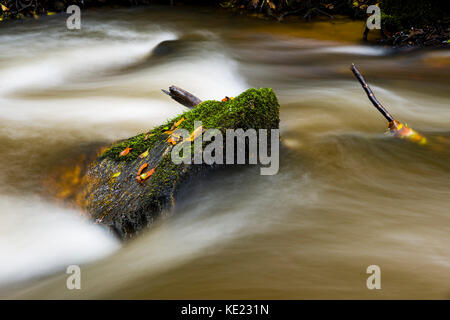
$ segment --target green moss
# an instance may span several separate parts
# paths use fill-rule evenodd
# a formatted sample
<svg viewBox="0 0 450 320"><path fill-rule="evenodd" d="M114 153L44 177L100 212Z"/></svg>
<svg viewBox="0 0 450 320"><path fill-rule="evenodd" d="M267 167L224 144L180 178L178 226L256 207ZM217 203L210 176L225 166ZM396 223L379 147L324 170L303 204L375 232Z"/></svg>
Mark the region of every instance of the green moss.
<svg viewBox="0 0 450 320"><path fill-rule="evenodd" d="M174 123L185 117L178 127L193 132L194 128L194 121L201 121L204 129L218 129L223 132L227 129L265 129L279 128L279 105L276 97L272 89L250 89L233 99L225 102L215 101L205 101L192 110L187 111L146 133L142 133L136 136L113 145L102 154L101 159L108 159L119 163L119 167L123 165L127 166L127 162L135 160L139 155L149 149L150 159L154 150L154 157L151 161L157 161L157 168L151 177L146 183L146 188L148 192L143 200L145 209L154 212L159 212L169 203L174 190L180 182L200 167L191 167L186 164L176 164L172 161L170 152L164 153L171 146L166 140L170 137L165 131L170 130ZM125 157L118 155L126 148L132 148L131 152Z"/></svg>
<svg viewBox="0 0 450 320"><path fill-rule="evenodd" d="M261 89L249 89L234 99L224 102L210 100L203 102L195 108L169 120L164 124L147 133L142 133L136 136L116 144L111 147L102 154L101 158L109 158L118 161L132 161L148 149L151 151L157 142L167 140L169 135L164 132L170 129L174 123L184 117L185 119L178 128L182 128L192 132L194 129L194 121L201 121L203 128L208 129L216 128L220 130L241 128L245 130L251 128L255 129L272 128L278 128L279 124L279 105L276 97L272 89L268 88ZM127 148L133 148L127 156L120 156L120 152ZM148 135L147 139L144 138Z"/></svg>
<svg viewBox="0 0 450 320"><path fill-rule="evenodd" d="M165 136L168 137L168 135L162 133L166 130L167 124L154 128L150 133L142 133L136 136L123 141L117 143L112 146L103 153L99 158L109 158L118 161L131 161L136 159L137 157L148 149L151 150L159 140L163 139ZM124 156L120 156L120 153L126 148L132 148L128 155ZM148 135L147 139L144 138Z"/></svg>

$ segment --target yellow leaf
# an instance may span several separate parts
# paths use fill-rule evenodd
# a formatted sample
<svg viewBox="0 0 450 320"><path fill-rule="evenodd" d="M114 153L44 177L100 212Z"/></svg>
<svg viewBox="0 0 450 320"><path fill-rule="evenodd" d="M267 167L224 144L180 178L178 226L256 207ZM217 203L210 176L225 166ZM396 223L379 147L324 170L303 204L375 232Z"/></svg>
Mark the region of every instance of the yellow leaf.
<svg viewBox="0 0 450 320"><path fill-rule="evenodd" d="M139 158L144 158L148 156L149 154L149 149L146 150L146 151L139 156Z"/></svg>
<svg viewBox="0 0 450 320"><path fill-rule="evenodd" d="M388 123L388 127L390 132L396 137L409 140L410 141L422 145L427 143L427 139L411 128L410 128L405 124L403 124L396 120L393 121L389 122Z"/></svg>
<svg viewBox="0 0 450 320"><path fill-rule="evenodd" d="M57 13L55 12L48 11L47 14L49 16L54 15Z"/></svg>
<svg viewBox="0 0 450 320"><path fill-rule="evenodd" d="M194 141L198 136L202 134L203 130L203 128L204 127L200 126L194 130L191 134L189 138L186 139L186 141Z"/></svg>
<svg viewBox="0 0 450 320"><path fill-rule="evenodd" d="M6 11L4 12L9 11L9 8L8 8L2 4L1 5L2 11Z"/></svg>
<svg viewBox="0 0 450 320"><path fill-rule="evenodd" d="M112 176L112 178L116 178L116 177L120 176L121 172L116 172L118 173L114 173Z"/></svg>

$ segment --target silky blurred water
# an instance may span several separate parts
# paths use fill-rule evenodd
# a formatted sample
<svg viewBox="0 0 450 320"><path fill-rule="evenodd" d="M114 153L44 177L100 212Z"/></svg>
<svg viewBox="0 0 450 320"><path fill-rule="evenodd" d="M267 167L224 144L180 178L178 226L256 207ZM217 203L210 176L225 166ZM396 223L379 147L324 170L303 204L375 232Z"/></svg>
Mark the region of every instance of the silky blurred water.
<svg viewBox="0 0 450 320"><path fill-rule="evenodd" d="M105 9L83 11L81 31L67 31L64 15L1 24L0 29L0 298L237 298L282 298L286 299L343 298L450 298L450 155L449 150L450 54L449 50L395 51L358 42L364 26L359 22L345 20L277 23L201 8L156 6L133 9ZM122 244L100 226L90 223L77 208L56 200L46 181L65 165L70 166L99 146L140 133L185 110L159 91L174 83L206 100L234 96L250 87L273 87L281 103L281 163L278 175L260 177L258 168L227 168L185 187L173 215L160 221L135 240ZM369 81L376 95L395 117L428 136L430 143L422 147L383 135L387 124L370 103L348 68L354 62ZM82 290L66 290L66 266L79 263L82 271ZM368 290L366 268L373 264L381 266L383 290ZM163 41L171 41L158 50L152 51Z"/></svg>

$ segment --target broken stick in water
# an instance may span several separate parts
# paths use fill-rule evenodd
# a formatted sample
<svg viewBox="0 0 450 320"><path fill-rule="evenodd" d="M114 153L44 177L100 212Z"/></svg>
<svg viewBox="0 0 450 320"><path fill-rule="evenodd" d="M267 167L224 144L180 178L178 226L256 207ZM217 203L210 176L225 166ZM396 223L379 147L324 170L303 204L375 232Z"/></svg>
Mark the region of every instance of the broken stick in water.
<svg viewBox="0 0 450 320"><path fill-rule="evenodd" d="M413 142L421 144L425 144L427 140L422 136L414 130L394 119L392 116L376 98L373 92L367 83L364 78L354 64L352 64L351 69L353 73L360 83L367 95L369 99L375 107L388 121L388 127L389 131L393 136L407 139Z"/></svg>
<svg viewBox="0 0 450 320"><path fill-rule="evenodd" d="M173 99L183 105L191 109L195 107L203 101L201 100L192 94L187 91L175 86L171 86L170 88L169 86L169 91L162 89L162 91L168 95Z"/></svg>

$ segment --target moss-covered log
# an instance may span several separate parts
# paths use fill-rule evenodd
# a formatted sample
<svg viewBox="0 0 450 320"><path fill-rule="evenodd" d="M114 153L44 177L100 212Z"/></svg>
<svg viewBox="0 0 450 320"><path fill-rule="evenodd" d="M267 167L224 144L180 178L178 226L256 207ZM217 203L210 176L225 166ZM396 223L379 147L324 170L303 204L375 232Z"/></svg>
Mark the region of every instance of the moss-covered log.
<svg viewBox="0 0 450 320"><path fill-rule="evenodd" d="M194 109L186 112L168 121L164 124L152 130L112 145L92 164L88 172L84 191L87 210L91 218L102 224L109 226L123 238L128 238L149 224L163 212L168 212L174 204L174 198L179 187L193 175L212 167L214 165L198 164L175 164L172 160L170 152L174 146L169 140L175 122L178 129L185 129L190 132L194 132L194 121L201 121L204 129L218 129L224 133L226 129L275 129L279 127L279 105L274 92L270 89L249 89L237 97L227 101L204 101ZM155 168L154 172L147 180L138 178L138 170L144 166L147 173Z"/></svg>

